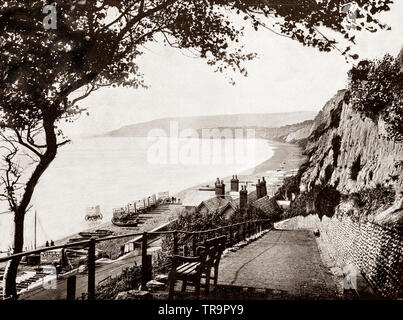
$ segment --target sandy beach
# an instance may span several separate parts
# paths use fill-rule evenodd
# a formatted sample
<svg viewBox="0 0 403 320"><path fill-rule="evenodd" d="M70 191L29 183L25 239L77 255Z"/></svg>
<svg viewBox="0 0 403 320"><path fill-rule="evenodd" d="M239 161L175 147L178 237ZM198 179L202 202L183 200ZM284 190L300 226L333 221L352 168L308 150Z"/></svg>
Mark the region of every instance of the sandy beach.
<svg viewBox="0 0 403 320"><path fill-rule="evenodd" d="M254 181L264 175L269 171L281 170L286 172L299 167L304 158L301 153L301 149L296 145L272 141L269 141L272 146L275 147L274 154L272 157L252 168L239 174L238 177L241 181ZM183 210L183 207L176 205L170 205L164 210L154 210L153 212L140 215L141 223L136 227L124 228L115 226L109 221L104 222L92 228L82 231L94 231L97 229L104 229L113 231L115 236L116 235L149 231L157 227L175 219L178 214ZM172 195L184 203L199 203L202 199L211 197L214 192L200 192L199 187L207 185L214 185L214 180L206 181ZM117 257L120 253L120 246L130 240L129 238L107 241L97 245L97 249L104 251L112 259ZM67 243L70 238L77 238L81 237L77 233L56 241L56 244L60 244ZM230 176L226 177L218 177L229 184Z"/></svg>
<svg viewBox="0 0 403 320"><path fill-rule="evenodd" d="M270 143L275 149L272 157L250 169L237 174L241 184L249 183L248 190L253 191L255 187L253 183L263 176L267 177L269 184L271 174L280 174L285 173L297 168L303 162L304 158L299 147L295 145L284 143L270 141ZM157 207L152 211L140 215L140 222L137 227L120 227L113 225L111 221L106 221L80 232L90 231L94 231L98 229L110 230L115 235L138 233L152 230L169 222L174 220L185 207L177 204L170 204ZM202 201L214 196L214 191L200 191L199 188L207 185L214 186L214 180L209 180L171 195L175 197L185 204L197 205ZM126 238L118 239L102 242L97 244L96 248L98 252L111 259L117 259L121 254L121 247L135 237L129 236ZM76 233L55 241L56 245L68 243L71 238L80 238L80 234ZM231 176L218 177L223 180L229 189ZM20 263L20 272L28 271L32 271L32 268ZM5 262L0 267L5 268Z"/></svg>
<svg viewBox="0 0 403 320"><path fill-rule="evenodd" d="M268 173L270 171L280 170L286 172L298 168L302 163L304 159L301 148L297 145L273 141L269 141L272 146L275 147L274 154L272 157L252 168L238 174L238 178L242 184L243 181L255 181ZM201 198L196 196L199 192L198 189L203 186L214 186L214 180L204 182L182 191L176 194L175 196L184 202L193 203ZM227 176L225 177L217 177L225 181L224 182L228 185L232 176Z"/></svg>
<svg viewBox="0 0 403 320"><path fill-rule="evenodd" d="M255 181L263 176L267 176L268 171L276 171L280 170L286 172L299 167L304 158L301 153L301 149L296 145L272 141L268 141L275 148L273 156L254 167L237 175L241 183L247 181ZM118 235L148 231L175 219L178 214L183 210L183 207L178 205L170 205L163 209L157 209L152 212L140 215L141 223L136 227L118 227L113 225L111 221L105 221L95 226L81 231L82 232L94 231L98 229L103 229L113 231L114 235ZM191 203L196 205L202 201L214 195L214 192L207 192L199 191L199 187L208 185L213 186L214 180L201 182L201 183L172 195L178 199L183 203ZM120 253L120 247L132 238L128 237L123 239L108 241L98 244L97 249L102 251L112 259L118 257ZM70 238L81 238L77 232L54 242L57 245L68 243ZM230 175L225 177L219 177L229 186ZM253 190L252 184L250 190Z"/></svg>

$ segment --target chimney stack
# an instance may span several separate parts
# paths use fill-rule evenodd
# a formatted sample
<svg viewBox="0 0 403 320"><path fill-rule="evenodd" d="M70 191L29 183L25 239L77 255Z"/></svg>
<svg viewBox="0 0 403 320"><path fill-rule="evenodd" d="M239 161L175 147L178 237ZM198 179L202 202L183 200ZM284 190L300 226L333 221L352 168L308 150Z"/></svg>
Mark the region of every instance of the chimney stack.
<svg viewBox="0 0 403 320"><path fill-rule="evenodd" d="M231 182L231 191L236 192L240 191L239 190L239 181L236 175L232 177Z"/></svg>
<svg viewBox="0 0 403 320"><path fill-rule="evenodd" d="M266 196L267 194L267 190L266 181L264 177L262 178L261 187L261 192L262 196Z"/></svg>
<svg viewBox="0 0 403 320"><path fill-rule="evenodd" d="M215 194L216 196L220 196L224 198L225 196L225 185L223 180L220 181L218 177L217 180L215 183Z"/></svg>
<svg viewBox="0 0 403 320"><path fill-rule="evenodd" d="M221 195L221 186L219 178L218 177L215 183L215 195Z"/></svg>
<svg viewBox="0 0 403 320"><path fill-rule="evenodd" d="M262 197L261 186L261 182L259 178L258 181L256 184L256 189L257 199L260 199Z"/></svg>
<svg viewBox="0 0 403 320"><path fill-rule="evenodd" d="M246 186L241 186L241 190L239 191L240 195L240 212L242 216L245 216L247 213L247 207L248 193L246 189Z"/></svg>

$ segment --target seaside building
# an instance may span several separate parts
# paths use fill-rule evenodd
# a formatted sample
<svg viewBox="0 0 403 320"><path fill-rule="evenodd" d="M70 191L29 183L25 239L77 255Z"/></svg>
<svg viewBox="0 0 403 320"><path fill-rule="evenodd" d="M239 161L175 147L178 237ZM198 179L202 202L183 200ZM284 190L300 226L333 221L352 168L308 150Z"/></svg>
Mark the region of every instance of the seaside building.
<svg viewBox="0 0 403 320"><path fill-rule="evenodd" d="M262 216L262 215L270 217L277 218L276 216L279 212L278 201L275 202L271 200L270 196L265 195L265 196L258 199L252 203L251 204L250 211L258 216Z"/></svg>
<svg viewBox="0 0 403 320"><path fill-rule="evenodd" d="M229 196L225 197L216 197L203 201L197 206L196 210L201 214L207 214L211 213L220 215L227 219L229 219L238 210L238 206L236 201Z"/></svg>

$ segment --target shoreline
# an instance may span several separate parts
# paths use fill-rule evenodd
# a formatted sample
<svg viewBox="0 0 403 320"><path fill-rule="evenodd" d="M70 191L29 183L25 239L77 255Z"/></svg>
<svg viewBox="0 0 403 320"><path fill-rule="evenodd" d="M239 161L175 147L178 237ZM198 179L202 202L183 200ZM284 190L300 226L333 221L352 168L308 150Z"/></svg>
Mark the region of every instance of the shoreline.
<svg viewBox="0 0 403 320"><path fill-rule="evenodd" d="M273 171L280 169L286 171L296 168L299 168L305 158L302 154L302 149L298 145L294 144L286 143L265 139L273 148L274 146L274 151L273 156L249 169L242 171L238 174L238 178L242 179L246 179L253 177L259 177L268 171L272 170ZM200 187L213 184L215 180L209 180L185 189L173 195L179 199L184 200L192 196ZM228 183L232 176L218 177Z"/></svg>
<svg viewBox="0 0 403 320"><path fill-rule="evenodd" d="M274 148L272 157L271 157L249 169L242 171L238 174L238 179L243 180L257 179L262 176L268 171L277 171L275 170L287 171L299 167L305 157L302 155L302 151L300 147L294 144L286 143L264 139L268 143ZM103 221L99 224L92 227L81 230L76 233L71 234L55 241L55 245L67 244L70 238L79 238L79 232L88 232L98 229L104 229L113 231L115 235L121 235L131 233L140 233L151 230L154 228L171 221L176 218L178 214L182 211L184 207L180 205L169 205L170 209L160 213L155 213L149 212L141 215L143 222L136 227L118 227L113 225L111 221ZM171 195L184 202L188 199L192 199L199 192L199 188L208 184L214 184L215 179L197 184ZM120 253L115 251L124 243L130 240L130 237L115 241L108 241L99 245L99 249L106 252L112 258ZM228 183L232 176L219 177Z"/></svg>
<svg viewBox="0 0 403 320"><path fill-rule="evenodd" d="M304 158L301 148L297 145L269 140L265 139L270 145L274 147L274 151L273 156L251 168L241 172L238 176L247 179L252 177L261 175L269 170L275 170L279 169L283 166L282 170L287 171L299 166ZM169 213L160 214L152 213L141 214L140 217L146 218L146 221L137 227L129 228L125 228L114 226L111 221L105 221L97 226L82 230L80 232L94 231L97 229L107 229L115 232L115 235L138 232L138 233L149 231L158 226L168 222L175 218L184 206L178 205L169 205L175 210L170 210ZM199 188L204 185L214 183L214 179L212 180L206 181L190 187L171 195L182 201L186 201L189 198L193 197L195 193L199 192ZM79 237L78 233L76 233L55 241L55 244L63 244L70 238ZM230 175L225 177L219 177L227 182L231 177ZM126 243L130 239L124 239Z"/></svg>

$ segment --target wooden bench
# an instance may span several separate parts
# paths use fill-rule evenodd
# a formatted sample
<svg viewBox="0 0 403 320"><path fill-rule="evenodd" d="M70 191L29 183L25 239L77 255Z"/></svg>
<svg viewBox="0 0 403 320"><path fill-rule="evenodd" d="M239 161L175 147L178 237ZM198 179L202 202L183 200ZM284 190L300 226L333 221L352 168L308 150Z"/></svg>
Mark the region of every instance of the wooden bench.
<svg viewBox="0 0 403 320"><path fill-rule="evenodd" d="M177 280L182 280L182 292L185 292L188 284L192 284L195 288L195 292L198 297L200 295L201 279L205 279L204 285L206 294L208 293L211 279L215 280L213 285L217 284L219 261L220 263L221 255L225 248L226 236L222 236L211 239L205 241L203 246L197 247L197 256L193 257L185 257L176 255L172 257L172 268L169 277L169 298L172 298L174 294L175 284Z"/></svg>
<svg viewBox="0 0 403 320"><path fill-rule="evenodd" d="M226 245L226 236L221 236L216 238L210 239L205 242L205 247L210 249L210 255L207 255L204 271L201 276L205 281L204 288L205 286L205 293L208 294L209 292L210 282L212 279L215 287L217 285L218 277L218 269L222 254L225 249Z"/></svg>

